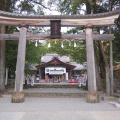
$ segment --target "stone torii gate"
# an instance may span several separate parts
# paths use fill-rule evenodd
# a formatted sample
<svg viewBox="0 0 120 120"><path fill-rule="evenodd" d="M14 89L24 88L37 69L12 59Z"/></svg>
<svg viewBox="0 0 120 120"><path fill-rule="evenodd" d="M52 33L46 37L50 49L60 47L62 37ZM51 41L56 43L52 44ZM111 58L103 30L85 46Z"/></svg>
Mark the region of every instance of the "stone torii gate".
<svg viewBox="0 0 120 120"><path fill-rule="evenodd" d="M115 10L117 11L108 12L99 14L85 15L38 15L23 15L19 14L0 11L0 24L2 25L19 26L20 30L19 35L17 34L11 34L9 35L5 34L1 34L0 37L1 40L15 39L18 40L19 38L18 52L16 70L15 85L15 89L13 94L12 95L12 102L17 103L24 102L23 84L24 70L25 58L26 42L26 38L29 39L49 39L50 37L50 35L45 35L37 34L39 35L34 35L27 33L27 28L30 26L35 26L46 27L50 26L51 23L49 22L52 20L61 20L61 27L74 27L81 26L85 28L85 34L71 35L61 35L61 38L64 39L86 39L87 57L87 62L88 82L88 88L87 101L90 102L98 102L98 97L96 83L95 65L94 56L94 48L93 39L98 40L113 40L113 34L107 35L101 35L93 34L92 28L95 26L108 26L113 24L115 19L117 19L119 15L120 11L120 10Z"/></svg>

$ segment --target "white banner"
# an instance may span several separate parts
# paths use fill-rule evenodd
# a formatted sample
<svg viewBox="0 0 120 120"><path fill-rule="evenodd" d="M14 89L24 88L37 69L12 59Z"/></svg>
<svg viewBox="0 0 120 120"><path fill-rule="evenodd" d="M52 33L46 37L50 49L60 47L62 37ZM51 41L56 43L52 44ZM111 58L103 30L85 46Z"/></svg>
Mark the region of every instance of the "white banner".
<svg viewBox="0 0 120 120"><path fill-rule="evenodd" d="M45 74L49 73L51 75L61 75L65 73L66 73L66 68L58 67L49 67L45 68Z"/></svg>

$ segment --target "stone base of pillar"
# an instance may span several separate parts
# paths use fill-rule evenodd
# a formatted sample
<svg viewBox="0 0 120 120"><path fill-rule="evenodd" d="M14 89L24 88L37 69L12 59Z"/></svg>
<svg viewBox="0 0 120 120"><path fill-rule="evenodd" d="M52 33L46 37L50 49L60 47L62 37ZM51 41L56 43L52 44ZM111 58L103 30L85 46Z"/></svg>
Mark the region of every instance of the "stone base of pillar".
<svg viewBox="0 0 120 120"><path fill-rule="evenodd" d="M86 95L86 99L88 103L99 103L99 94L97 93L92 94L94 93L87 93Z"/></svg>
<svg viewBox="0 0 120 120"><path fill-rule="evenodd" d="M12 97L11 102L14 103L20 103L24 102L24 93L20 92L19 93L15 92L13 94L12 92Z"/></svg>

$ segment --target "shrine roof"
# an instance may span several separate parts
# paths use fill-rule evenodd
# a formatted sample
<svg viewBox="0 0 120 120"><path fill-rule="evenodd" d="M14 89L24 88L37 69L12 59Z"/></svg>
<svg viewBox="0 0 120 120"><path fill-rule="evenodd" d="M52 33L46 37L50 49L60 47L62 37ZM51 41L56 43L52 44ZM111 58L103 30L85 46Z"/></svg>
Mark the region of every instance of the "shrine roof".
<svg viewBox="0 0 120 120"><path fill-rule="evenodd" d="M84 65L74 62L70 62L70 64L76 66L74 69L75 70L84 70L85 69Z"/></svg>
<svg viewBox="0 0 120 120"><path fill-rule="evenodd" d="M72 65L68 63L66 63L62 61L56 57L53 58L53 59L48 62L40 64L41 65L34 66L37 68L44 67L51 64L53 61L56 61L64 65L73 69L77 66Z"/></svg>
<svg viewBox="0 0 120 120"><path fill-rule="evenodd" d="M65 63L70 62L70 58L67 56L61 56L57 54L45 54L47 55L43 55L41 58L41 62L45 62L44 63L48 62L54 58L55 57L57 57L60 61L65 62Z"/></svg>

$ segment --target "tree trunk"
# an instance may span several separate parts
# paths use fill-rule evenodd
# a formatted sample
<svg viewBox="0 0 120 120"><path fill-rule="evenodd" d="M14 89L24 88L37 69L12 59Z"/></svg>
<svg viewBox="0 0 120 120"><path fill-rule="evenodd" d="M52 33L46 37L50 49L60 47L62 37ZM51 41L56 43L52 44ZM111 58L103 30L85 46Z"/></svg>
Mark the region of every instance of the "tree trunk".
<svg viewBox="0 0 120 120"><path fill-rule="evenodd" d="M107 77L108 76L111 76L109 75L108 75L110 72L109 73L110 70L108 62L103 49L103 43L102 45L101 41L99 41L100 48L103 58L106 68L106 73L107 76L106 76L106 81L108 82L105 82L109 85L105 85L107 86L105 87L110 86L110 77ZM109 93L111 91L106 91ZM109 89L109 90L111 89L107 88L105 89Z"/></svg>
<svg viewBox="0 0 120 120"><path fill-rule="evenodd" d="M100 90L104 91L104 89L102 85L101 79L99 71L99 69L98 65L99 67L98 62L96 51L95 53L95 64L96 74L96 78L97 86L98 90Z"/></svg>
<svg viewBox="0 0 120 120"><path fill-rule="evenodd" d="M109 68L106 67L106 95L109 96L110 96L110 86L109 73Z"/></svg>
<svg viewBox="0 0 120 120"><path fill-rule="evenodd" d="M5 40L0 40L0 92L3 92L5 89L5 44L6 44ZM1 2L0 6L0 10L5 11L12 11L10 10L11 8L12 3L15 3L15 1L7 0L1 0L0 2ZM0 26L0 33L5 33L6 31L5 30L5 26Z"/></svg>
<svg viewBox="0 0 120 120"><path fill-rule="evenodd" d="M86 0L86 14L91 14L91 6L89 0Z"/></svg>
<svg viewBox="0 0 120 120"><path fill-rule="evenodd" d="M113 73L113 56L112 49L113 49L112 45L112 41L110 41L110 72L109 70L110 74L109 72L110 76L110 80L112 80L110 82L111 94L113 97L114 93L114 86ZM112 6L114 2L113 0L111 1L109 1L109 11L112 11ZM110 24L109 29L109 34L111 34L112 33L111 26Z"/></svg>
<svg viewBox="0 0 120 120"><path fill-rule="evenodd" d="M4 40L0 40L0 93L4 92L5 88L5 41ZM1 29L0 33L5 33L5 26L1 26Z"/></svg>
<svg viewBox="0 0 120 120"><path fill-rule="evenodd" d="M105 66L104 68L105 65L102 53L100 47L100 42L98 42L99 52L99 60L100 72L100 77L105 79L106 75L105 72L106 74Z"/></svg>
<svg viewBox="0 0 120 120"><path fill-rule="evenodd" d="M99 41L100 48L103 58L104 62L107 68L108 67L109 69L109 65L106 57L103 49L103 43L102 45L101 41Z"/></svg>

